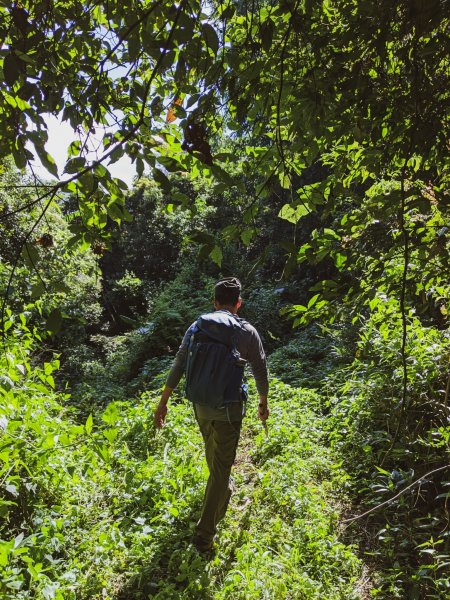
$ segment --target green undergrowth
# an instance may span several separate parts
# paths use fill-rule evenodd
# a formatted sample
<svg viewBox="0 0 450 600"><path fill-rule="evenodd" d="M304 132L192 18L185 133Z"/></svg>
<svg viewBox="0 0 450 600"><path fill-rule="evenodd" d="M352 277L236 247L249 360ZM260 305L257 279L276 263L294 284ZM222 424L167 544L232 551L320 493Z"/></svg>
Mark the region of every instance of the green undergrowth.
<svg viewBox="0 0 450 600"><path fill-rule="evenodd" d="M279 382L272 382L272 409L268 438L253 413L248 415L235 471L236 489L229 512L221 528L216 557L206 560L193 549L189 540L199 512L207 473L200 437L189 406L178 398L171 404L166 428L155 432L151 415L158 395L151 391L132 401L111 403L104 412L79 425L66 407L67 398L54 391L51 373L56 363L33 369L18 362L20 357L9 354L9 366L17 375L1 388L1 455L0 506L2 517L0 549L0 595L2 599L91 599L140 600L146 598L238 598L361 599L359 587L363 568L352 547L339 540L339 515L347 478L321 441L322 423L315 411L319 398L313 391L293 389Z"/></svg>

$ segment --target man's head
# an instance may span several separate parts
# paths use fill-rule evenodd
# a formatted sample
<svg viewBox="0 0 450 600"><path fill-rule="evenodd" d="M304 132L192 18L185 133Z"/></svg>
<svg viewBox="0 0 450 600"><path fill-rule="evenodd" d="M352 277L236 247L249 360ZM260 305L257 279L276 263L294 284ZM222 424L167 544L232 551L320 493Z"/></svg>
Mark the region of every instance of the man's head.
<svg viewBox="0 0 450 600"><path fill-rule="evenodd" d="M236 277L229 277L228 278L224 278L218 281L215 286L214 303L216 308L226 307L232 309L234 313L241 305L240 291L241 293L241 283Z"/></svg>

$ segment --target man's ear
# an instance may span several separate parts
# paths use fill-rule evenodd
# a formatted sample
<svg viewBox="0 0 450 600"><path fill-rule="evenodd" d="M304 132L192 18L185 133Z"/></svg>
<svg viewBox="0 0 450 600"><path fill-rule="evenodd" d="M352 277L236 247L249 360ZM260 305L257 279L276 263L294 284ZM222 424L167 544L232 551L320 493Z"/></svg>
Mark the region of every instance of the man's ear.
<svg viewBox="0 0 450 600"><path fill-rule="evenodd" d="M240 296L236 304L236 310L237 310L241 307L242 303L242 299Z"/></svg>

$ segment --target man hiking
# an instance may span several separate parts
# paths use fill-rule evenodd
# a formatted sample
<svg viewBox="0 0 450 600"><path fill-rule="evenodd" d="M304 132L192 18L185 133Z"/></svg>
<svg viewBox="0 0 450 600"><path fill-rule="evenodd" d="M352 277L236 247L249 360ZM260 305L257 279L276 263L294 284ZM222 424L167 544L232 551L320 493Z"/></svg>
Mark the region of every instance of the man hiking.
<svg viewBox="0 0 450 600"><path fill-rule="evenodd" d="M264 423L269 416L267 367L265 353L259 336L255 328L236 314L243 302L240 296L241 284L234 276L220 280L216 283L214 301L215 312L203 315L189 327L178 350L154 415L155 425L159 428L163 426L167 413L168 398L186 372L186 396L192 401L196 418L205 444L205 451L209 472L200 519L197 524L193 542L199 552L207 552L212 549L218 523L225 515L232 492L230 476L240 435L242 420L245 413L246 387L242 381L245 364L249 361L255 380L259 396L258 417Z"/></svg>

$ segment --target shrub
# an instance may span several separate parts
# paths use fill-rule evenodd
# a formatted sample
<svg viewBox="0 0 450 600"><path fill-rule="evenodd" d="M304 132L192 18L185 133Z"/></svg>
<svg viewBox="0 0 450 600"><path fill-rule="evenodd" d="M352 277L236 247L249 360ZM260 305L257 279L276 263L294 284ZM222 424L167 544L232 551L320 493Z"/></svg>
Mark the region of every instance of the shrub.
<svg viewBox="0 0 450 600"><path fill-rule="evenodd" d="M183 267L173 281L165 286L154 303L149 318L155 324L151 335L154 342L154 348L161 354L167 354L167 352L173 352L177 349L186 330L200 314L212 310L213 291L215 280L203 274L195 263L190 263Z"/></svg>
<svg viewBox="0 0 450 600"><path fill-rule="evenodd" d="M243 304L241 309L238 314L247 320L257 329L261 336L266 352L285 343L287 338L292 336L292 331L291 322L280 316L280 309L283 305L282 294L283 288L277 288L274 284L267 285L260 282L251 283L251 284L243 290Z"/></svg>
<svg viewBox="0 0 450 600"><path fill-rule="evenodd" d="M450 333L431 327L424 327L416 317L408 315L407 358L408 381L406 405L402 406L403 371L400 356L402 337L401 323L396 304L386 302L375 311L363 326L356 358L353 363L332 375L328 382L330 416L329 423L331 444L344 458L353 475L356 498L365 508L377 505L392 497L420 477L450 462L450 432L447 407L448 365L450 357ZM370 551L384 567L373 595L382 598L445 598L450 585L446 572L450 559L450 543L444 506L448 498L449 472L444 470L429 475L396 500L368 516L368 526L379 542Z"/></svg>
<svg viewBox="0 0 450 600"><path fill-rule="evenodd" d="M118 317L122 322L122 326L128 324L130 319L136 319L145 312L146 304L142 280L135 276L134 272L126 270L122 277L108 282L107 290L104 295L104 302L111 306Z"/></svg>
<svg viewBox="0 0 450 600"><path fill-rule="evenodd" d="M330 336L321 333L318 326L312 325L300 332L291 340L287 344L276 350L269 356L269 365L271 373L285 382L293 386L311 388L320 388L335 365L336 359L333 350L332 340Z"/></svg>

